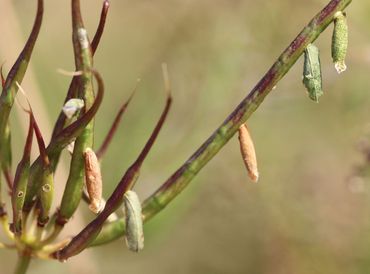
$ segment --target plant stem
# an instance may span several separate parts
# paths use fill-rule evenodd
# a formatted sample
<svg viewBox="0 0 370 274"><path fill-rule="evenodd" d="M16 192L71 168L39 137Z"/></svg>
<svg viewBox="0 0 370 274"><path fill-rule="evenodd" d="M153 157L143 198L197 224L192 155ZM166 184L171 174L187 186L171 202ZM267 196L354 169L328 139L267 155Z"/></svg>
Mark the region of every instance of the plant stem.
<svg viewBox="0 0 370 274"><path fill-rule="evenodd" d="M182 166L153 194L143 202L143 215L144 221L147 221L158 213L170 203L190 182L195 176L218 152L230 139L237 131L241 124L245 122L258 107L273 88L291 68L303 53L308 44L313 42L326 28L333 21L334 15L337 11L341 11L350 4L351 0L331 0L329 4L314 17L304 28L281 55L269 70L247 96L226 119L221 125ZM124 234L124 227L121 219L104 225L102 229L101 235L97 237L91 246L103 244L116 239ZM112 233L105 233L108 231Z"/></svg>
<svg viewBox="0 0 370 274"><path fill-rule="evenodd" d="M24 253L19 255L18 260L14 274L22 274L26 273L27 270L29 266L31 258L28 254L27 254Z"/></svg>
<svg viewBox="0 0 370 274"><path fill-rule="evenodd" d="M237 107L222 124L188 160L152 195L143 202L143 211L144 219L147 220L154 216L182 191L207 162L212 159L237 131L241 124L245 122L263 101L266 96L278 82L291 68L302 54L309 43L312 43L326 28L332 22L335 13L344 9L352 0L332 0L324 9L315 16L280 56L270 69L248 95Z"/></svg>

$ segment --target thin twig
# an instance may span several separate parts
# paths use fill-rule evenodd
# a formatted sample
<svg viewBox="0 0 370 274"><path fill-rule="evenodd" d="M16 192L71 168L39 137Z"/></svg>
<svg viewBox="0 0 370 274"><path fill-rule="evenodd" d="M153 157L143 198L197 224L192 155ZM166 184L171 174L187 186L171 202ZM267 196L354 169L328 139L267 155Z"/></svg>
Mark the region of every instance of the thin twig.
<svg viewBox="0 0 370 274"><path fill-rule="evenodd" d="M127 108L133 97L136 92L140 79L138 79L136 84L129 98L123 104L120 108L105 138L100 147L97 151L96 154L99 160L101 160L110 144L117 130L123 116Z"/></svg>

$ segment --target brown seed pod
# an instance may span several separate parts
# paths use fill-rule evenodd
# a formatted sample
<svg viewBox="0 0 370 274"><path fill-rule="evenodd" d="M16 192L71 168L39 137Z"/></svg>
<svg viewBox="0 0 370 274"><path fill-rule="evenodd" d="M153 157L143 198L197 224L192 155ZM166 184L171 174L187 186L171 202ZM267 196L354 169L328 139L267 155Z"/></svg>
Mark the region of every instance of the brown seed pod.
<svg viewBox="0 0 370 274"><path fill-rule="evenodd" d="M241 153L250 178L253 182L257 182L259 177L259 173L258 172L256 154L253 142L251 136L249 132L246 124L242 124L239 128L239 138Z"/></svg>
<svg viewBox="0 0 370 274"><path fill-rule="evenodd" d="M85 172L86 186L90 201L89 209L95 213L99 213L101 210L103 205L102 200L102 178L100 169L100 165L95 153L91 148L87 148L83 154L85 163Z"/></svg>

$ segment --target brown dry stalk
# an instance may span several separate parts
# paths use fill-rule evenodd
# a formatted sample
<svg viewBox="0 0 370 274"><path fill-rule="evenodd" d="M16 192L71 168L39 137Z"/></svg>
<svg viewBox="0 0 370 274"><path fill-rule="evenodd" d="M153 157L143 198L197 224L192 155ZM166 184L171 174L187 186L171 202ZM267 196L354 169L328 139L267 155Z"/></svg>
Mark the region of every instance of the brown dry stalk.
<svg viewBox="0 0 370 274"><path fill-rule="evenodd" d="M240 148L242 156L250 178L253 182L257 182L259 177L256 154L253 142L247 126L244 122L239 128L239 136Z"/></svg>
<svg viewBox="0 0 370 274"><path fill-rule="evenodd" d="M92 212L97 213L101 212L102 204L102 179L100 167L98 159L95 153L91 148L87 148L84 153L85 169L86 188L90 199L90 203L89 208Z"/></svg>

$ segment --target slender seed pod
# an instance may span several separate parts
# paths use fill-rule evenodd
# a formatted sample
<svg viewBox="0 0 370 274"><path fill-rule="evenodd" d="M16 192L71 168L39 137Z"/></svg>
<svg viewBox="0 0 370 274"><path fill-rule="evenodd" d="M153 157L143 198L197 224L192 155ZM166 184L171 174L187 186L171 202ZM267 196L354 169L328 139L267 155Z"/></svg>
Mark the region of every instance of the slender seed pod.
<svg viewBox="0 0 370 274"><path fill-rule="evenodd" d="M10 144L11 140L10 136L9 117L18 89L16 82L21 83L26 72L41 26L43 17L44 5L43 0L37 0L37 11L35 20L29 37L22 51L6 77L0 97L0 158L2 170L8 174L11 169L11 148Z"/></svg>
<svg viewBox="0 0 370 274"><path fill-rule="evenodd" d="M0 158L2 158L2 162L1 164L5 177L7 180L8 185L11 190L11 183L8 179L6 175L10 172L12 163L12 159L11 138L11 132L10 128L9 123L8 123L5 128L4 134L1 138L0 142L1 150L0 148L1 153Z"/></svg>
<svg viewBox="0 0 370 274"><path fill-rule="evenodd" d="M98 89L95 101L89 109L73 123L61 131L55 138L52 144L57 146L60 141L64 142L63 140L66 136L70 136L71 132L76 131L77 127L80 134L76 140L72 156L69 175L58 214L57 222L59 226L63 226L73 214L77 208L82 197L83 187L85 179L85 175L83 153L87 147L92 147L93 140L91 119L95 114L102 100L104 89L104 85L101 76L96 71L92 71L98 83ZM70 137L68 144L73 140ZM85 121L86 116L91 116L87 119ZM81 128L84 128L81 133ZM85 102L85 108L86 106L86 100ZM85 120L83 123L82 120Z"/></svg>
<svg viewBox="0 0 370 274"><path fill-rule="evenodd" d="M48 222L49 218L49 214L53 199L54 190L53 175L50 165L44 172L42 179L42 183L41 188L38 195L40 202L41 209L40 214L38 220L38 224L39 226L43 226Z"/></svg>
<svg viewBox="0 0 370 274"><path fill-rule="evenodd" d="M309 98L316 102L318 102L319 97L323 95L322 84L321 64L320 63L319 50L316 46L312 44L308 44L304 52L304 61L303 78L303 82L308 92Z"/></svg>
<svg viewBox="0 0 370 274"><path fill-rule="evenodd" d="M42 227L48 222L49 218L49 214L53 199L54 193L54 183L52 167L51 168L49 157L48 157L43 137L37 123L35 119L33 121L33 127L39 148L40 156L42 160L42 174L40 178L41 184L38 194L39 207L38 226Z"/></svg>
<svg viewBox="0 0 370 274"><path fill-rule="evenodd" d="M95 75L99 83L99 76L91 70L93 64L92 53L88 35L83 23L80 7L80 0L72 0L72 36L74 51L76 71L82 71L83 73L79 79L77 97L84 100L85 106L85 111L87 114L92 108L95 101L93 83L93 75ZM83 187L85 179L85 174L84 159L83 155L86 149L93 146L94 136L94 116L82 131L80 135L76 138L74 149L72 156L68 178L64 192L57 222L58 224L62 225L73 215L79 204L82 197ZM83 117L85 113L81 111L78 117ZM62 134L63 130L59 133Z"/></svg>
<svg viewBox="0 0 370 274"><path fill-rule="evenodd" d="M335 68L338 73L343 73L346 69L345 59L347 51L348 43L348 27L346 18L346 14L340 11L338 11L334 16L334 28L332 38L332 44L331 48L332 52L332 56Z"/></svg>
<svg viewBox="0 0 370 274"><path fill-rule="evenodd" d="M100 165L97 156L91 148L87 148L83 154L84 158L85 166L85 179L87 191L90 199L89 209L95 213L99 213L104 205L102 202L102 178L100 169Z"/></svg>
<svg viewBox="0 0 370 274"><path fill-rule="evenodd" d="M141 251L144 247L144 235L143 230L142 213L141 204L137 195L134 191L127 191L124 195L124 203L126 223L126 231L125 236L126 244L129 250L136 252Z"/></svg>
<svg viewBox="0 0 370 274"><path fill-rule="evenodd" d="M15 183L17 183L16 187L13 188L12 196L13 214L13 232L17 235L21 234L22 228L22 210L24 202L25 197L25 193L29 171L29 162L20 162L17 168L16 179Z"/></svg>
<svg viewBox="0 0 370 274"><path fill-rule="evenodd" d="M30 111L30 114L29 128L22 158L17 167L16 173L12 190L12 194L11 198L13 211L13 224L14 234L19 235L22 231L22 211L26 194L27 184L29 172L30 164L30 156L32 144L33 136L33 116Z"/></svg>
<svg viewBox="0 0 370 274"><path fill-rule="evenodd" d="M259 174L257 166L257 161L256 154L253 142L247 126L246 124L242 124L239 128L239 136L240 148L242 156L250 178L253 182L257 182L259 177Z"/></svg>

